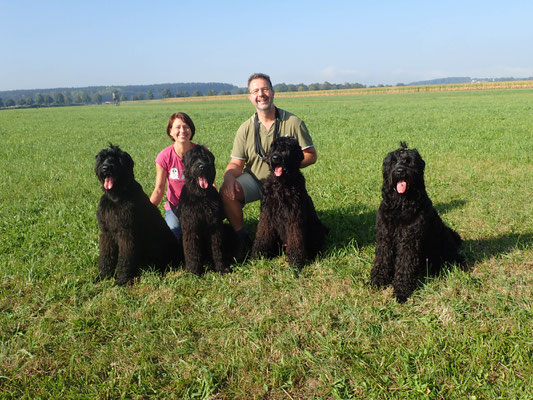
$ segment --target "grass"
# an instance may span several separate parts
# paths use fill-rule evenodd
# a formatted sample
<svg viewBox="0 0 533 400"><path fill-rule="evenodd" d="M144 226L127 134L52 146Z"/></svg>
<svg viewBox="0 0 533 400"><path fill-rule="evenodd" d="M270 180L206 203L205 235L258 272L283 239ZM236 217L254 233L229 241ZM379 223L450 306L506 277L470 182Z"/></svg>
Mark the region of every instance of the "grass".
<svg viewBox="0 0 533 400"><path fill-rule="evenodd" d="M110 142L118 144L134 157L136 177L148 194L153 190L156 154L170 143L164 131L169 114L179 110L190 114L197 128L195 140L208 146L215 154L220 185L237 127L254 111L247 100L158 103L1 111L0 119L0 399L97 398L286 399L329 398L528 399L533 397L533 258L532 157L533 89L278 98L277 105L303 117L317 146L319 163L304 170L309 190L322 220L331 228L324 254L300 273L290 270L284 257L246 262L227 275L208 273L200 279L178 269L162 277L147 272L133 287L116 287L111 280L95 284L98 229L94 212L101 192L93 171L95 154ZM427 281L406 304L396 304L389 289L376 292L366 285L375 250L374 217L380 201L381 165L384 155L398 146L400 139L419 149L425 160L427 190L444 220L464 237L468 271L451 268L445 275ZM246 223L253 232L259 213L258 204L246 207Z"/></svg>

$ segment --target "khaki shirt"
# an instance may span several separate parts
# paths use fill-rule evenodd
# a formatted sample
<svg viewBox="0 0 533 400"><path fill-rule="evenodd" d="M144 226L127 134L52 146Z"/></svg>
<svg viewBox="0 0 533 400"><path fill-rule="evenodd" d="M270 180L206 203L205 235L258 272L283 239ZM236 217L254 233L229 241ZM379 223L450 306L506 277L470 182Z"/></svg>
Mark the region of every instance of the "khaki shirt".
<svg viewBox="0 0 533 400"><path fill-rule="evenodd" d="M262 185L269 174L269 169L268 164L260 159L256 153L254 138L255 134L254 129L254 114L240 126L236 134L234 141L231 157L245 161L245 172L251 173ZM314 146L311 137L305 124L300 118L284 110L279 109L280 115L279 136L286 136L295 137L303 150ZM273 139L275 124L267 131L263 124L259 121L261 142L266 154L271 146Z"/></svg>

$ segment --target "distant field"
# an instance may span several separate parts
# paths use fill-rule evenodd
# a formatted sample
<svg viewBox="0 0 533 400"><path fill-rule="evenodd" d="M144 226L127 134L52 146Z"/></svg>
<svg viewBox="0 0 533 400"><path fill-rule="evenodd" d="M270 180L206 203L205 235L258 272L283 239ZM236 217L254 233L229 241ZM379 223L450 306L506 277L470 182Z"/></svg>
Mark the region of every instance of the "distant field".
<svg viewBox="0 0 533 400"><path fill-rule="evenodd" d="M207 145L216 156L218 186L229 157L235 131L254 111L248 100L124 103L119 106L92 106L0 111L0 399L186 398L205 399L413 398L444 399L533 399L533 89L505 89L335 95L310 97L278 97L277 105L303 117L313 137L319 156L318 163L304 170L309 191L321 218L331 231L323 255L299 274L289 268L285 258L247 261L225 276L209 273L199 278L179 270L162 277L147 273L133 287L115 287L111 280L95 284L98 230L95 213L101 190L94 174L94 155L110 142L118 144L135 159L135 176L148 194L153 190L156 154L171 142L164 131L169 114L185 110L196 123L196 142ZM375 214L380 201L382 159L403 140L420 151L426 162L426 186L444 221L462 234L469 271L452 269L440 277L428 281L402 306L393 301L391 290L375 291L366 285L375 250ZM246 208L245 221L251 232L255 230L260 207L253 205Z"/></svg>

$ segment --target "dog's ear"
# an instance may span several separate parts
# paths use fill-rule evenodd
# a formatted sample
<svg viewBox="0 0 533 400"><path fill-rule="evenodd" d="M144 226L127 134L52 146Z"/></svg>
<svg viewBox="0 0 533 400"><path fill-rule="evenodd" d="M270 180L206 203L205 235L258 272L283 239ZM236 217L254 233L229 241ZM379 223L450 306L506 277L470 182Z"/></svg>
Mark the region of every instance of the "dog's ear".
<svg viewBox="0 0 533 400"><path fill-rule="evenodd" d="M405 150L409 147L408 146L406 142L405 141L401 141L400 143L400 147Z"/></svg>
<svg viewBox="0 0 533 400"><path fill-rule="evenodd" d="M385 181L390 173L392 163L393 153L394 152L389 152L391 153L388 153L383 162L382 169L384 180Z"/></svg>
<svg viewBox="0 0 533 400"><path fill-rule="evenodd" d="M123 151L124 163L125 165L133 170L134 166L134 162L132 158L128 153L124 152Z"/></svg>

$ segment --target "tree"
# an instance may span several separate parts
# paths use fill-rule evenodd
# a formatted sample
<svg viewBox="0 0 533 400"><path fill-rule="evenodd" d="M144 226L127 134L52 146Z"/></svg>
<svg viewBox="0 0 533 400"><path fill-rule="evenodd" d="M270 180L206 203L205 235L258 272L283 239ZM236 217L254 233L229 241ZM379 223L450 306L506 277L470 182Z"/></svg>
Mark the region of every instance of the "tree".
<svg viewBox="0 0 533 400"><path fill-rule="evenodd" d="M171 91L167 88L165 88L161 93L162 98L169 98L173 97Z"/></svg>
<svg viewBox="0 0 533 400"><path fill-rule="evenodd" d="M26 105L26 102L24 98L20 98L17 102L16 104L19 106L23 106Z"/></svg>
<svg viewBox="0 0 533 400"><path fill-rule="evenodd" d="M137 100L143 100L144 98L144 94L141 92L140 91L137 95Z"/></svg>
<svg viewBox="0 0 533 400"><path fill-rule="evenodd" d="M231 95L231 92L227 90L224 90L220 92L220 95Z"/></svg>
<svg viewBox="0 0 533 400"><path fill-rule="evenodd" d="M198 90L196 90L193 92L193 96L195 97L199 97L203 96L202 92Z"/></svg>
<svg viewBox="0 0 533 400"><path fill-rule="evenodd" d="M34 104L34 101L32 97L31 96L27 96L25 100L27 105L31 105L30 106Z"/></svg>
<svg viewBox="0 0 533 400"><path fill-rule="evenodd" d="M37 93L35 99L35 103L39 105L43 105L44 103L44 98L42 94L41 93Z"/></svg>
<svg viewBox="0 0 533 400"><path fill-rule="evenodd" d="M81 103L85 104L89 104L90 103L90 99L89 95L85 92L84 91L81 95Z"/></svg>
<svg viewBox="0 0 533 400"><path fill-rule="evenodd" d="M297 90L297 86L293 84L288 84L287 87L287 91L292 92L298 91Z"/></svg>
<svg viewBox="0 0 533 400"><path fill-rule="evenodd" d="M55 93L54 96L54 103L57 105L64 105L64 97L62 93Z"/></svg>
<svg viewBox="0 0 533 400"><path fill-rule="evenodd" d="M245 94L246 94L246 90L242 88L238 88L236 92L236 94L240 95Z"/></svg>
<svg viewBox="0 0 533 400"><path fill-rule="evenodd" d="M148 90L146 94L146 99L151 100L155 97L154 96L152 92L152 90Z"/></svg>
<svg viewBox="0 0 533 400"><path fill-rule="evenodd" d="M320 86L320 90L330 90L332 89L332 85L330 83L326 81L327 82L322 83Z"/></svg>
<svg viewBox="0 0 533 400"><path fill-rule="evenodd" d="M44 104L48 106L53 103L53 99L49 94L45 94L47 95L44 95Z"/></svg>
<svg viewBox="0 0 533 400"><path fill-rule="evenodd" d="M65 101L65 105L68 106L72 105L73 102L71 97L67 94L64 94Z"/></svg>
<svg viewBox="0 0 533 400"><path fill-rule="evenodd" d="M126 101L128 100L128 96L125 94L121 94L120 99L120 101Z"/></svg>
<svg viewBox="0 0 533 400"><path fill-rule="evenodd" d="M4 107L4 103L2 99L0 97L0 107Z"/></svg>
<svg viewBox="0 0 533 400"><path fill-rule="evenodd" d="M92 99L93 103L98 104L102 104L103 97L102 96L100 93L94 93L92 97Z"/></svg>
<svg viewBox="0 0 533 400"><path fill-rule="evenodd" d="M308 88L309 91L313 91L320 90L320 85L317 83L313 83L309 85Z"/></svg>
<svg viewBox="0 0 533 400"><path fill-rule="evenodd" d="M15 101L12 99L8 99L5 104L7 108L8 107L11 107L15 106Z"/></svg>
<svg viewBox="0 0 533 400"><path fill-rule="evenodd" d="M288 88L286 84L285 83L281 83L274 86L274 90L277 92L287 92L288 90Z"/></svg>
<svg viewBox="0 0 533 400"><path fill-rule="evenodd" d="M209 89L207 93L208 96L216 96L218 92L216 91L218 90L213 89Z"/></svg>
<svg viewBox="0 0 533 400"><path fill-rule="evenodd" d="M297 91L307 91L308 89L307 85L306 85L302 83L297 85Z"/></svg>

